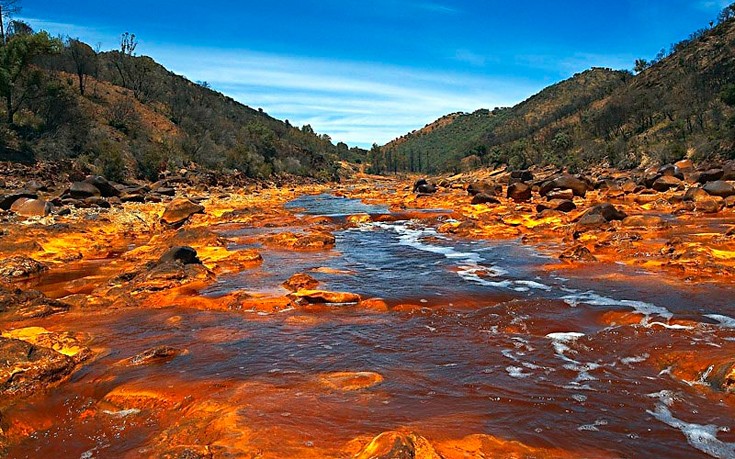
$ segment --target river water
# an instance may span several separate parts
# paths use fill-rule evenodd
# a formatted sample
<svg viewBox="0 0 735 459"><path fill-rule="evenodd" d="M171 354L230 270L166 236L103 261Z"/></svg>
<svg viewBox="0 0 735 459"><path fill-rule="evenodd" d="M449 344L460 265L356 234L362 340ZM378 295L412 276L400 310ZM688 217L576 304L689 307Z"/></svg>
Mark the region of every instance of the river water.
<svg viewBox="0 0 735 459"><path fill-rule="evenodd" d="M388 312L367 311L354 306L288 311L272 315L188 310L174 306L160 310L111 312L86 323L62 316L45 320L93 335L101 356L52 393L34 397L5 414L43 428L10 452L13 457L137 457L162 433L158 418L143 411L86 418L82 415L114 388L126 384L165 388L164 392L202 397L209 391L233 406L250 433L249 442L270 457L312 457L310 451L337 451L357 436L373 436L388 430L409 429L436 441L485 434L538 447L569 450L580 457L735 457L734 396L713 389L702 379L683 380L675 375L677 361L688 356L735 359L735 292L727 286L674 283L658 275L622 265L595 265L574 274L548 267L557 261L518 241L502 242L462 241L442 235L418 221L371 222L337 232L335 250L325 253L267 250L261 267L226 276L203 293L214 296L234 290L284 294L279 284L297 272L310 272L327 289L383 298L393 309ZM304 196L289 205L308 215L325 215L337 220L356 213L385 214L388 209L330 195ZM358 391L337 391L316 383L326 374L345 372L377 372L384 380L378 385ZM187 353L164 364L132 368L114 364L158 344L187 349ZM226 226L219 231L238 242L237 247L258 247L256 235L275 230ZM630 324L614 325L628 311L642 314Z"/></svg>

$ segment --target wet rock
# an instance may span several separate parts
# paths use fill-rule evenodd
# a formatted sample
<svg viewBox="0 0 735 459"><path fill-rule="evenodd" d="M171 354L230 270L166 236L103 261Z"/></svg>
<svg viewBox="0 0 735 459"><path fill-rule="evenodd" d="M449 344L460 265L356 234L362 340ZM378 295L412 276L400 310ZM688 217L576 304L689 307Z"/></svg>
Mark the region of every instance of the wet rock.
<svg viewBox="0 0 735 459"><path fill-rule="evenodd" d="M0 392L3 396L20 395L26 395L48 387L66 377L73 371L75 364L72 359L51 349L40 347L24 341L0 337Z"/></svg>
<svg viewBox="0 0 735 459"><path fill-rule="evenodd" d="M444 459L426 439L413 433L393 432L384 432L376 437L362 450L353 459Z"/></svg>
<svg viewBox="0 0 735 459"><path fill-rule="evenodd" d="M507 192L507 197L517 202L522 202L530 200L532 196L532 190L530 186L524 183L519 182L509 185Z"/></svg>
<svg viewBox="0 0 735 459"><path fill-rule="evenodd" d="M346 292L335 292L320 290L301 290L288 295L294 298L306 301L307 303L318 304L352 304L359 303L361 299L360 295Z"/></svg>
<svg viewBox="0 0 735 459"><path fill-rule="evenodd" d="M11 289L0 286L0 315L6 319L12 320L36 318L46 317L51 315L68 311L70 307L69 305L60 301L54 300L48 298L40 292L34 291L23 291L19 289Z"/></svg>
<svg viewBox="0 0 735 459"><path fill-rule="evenodd" d="M474 195L470 205L487 204L500 204L500 201L496 197L483 193L478 194Z"/></svg>
<svg viewBox="0 0 735 459"><path fill-rule="evenodd" d="M663 175L655 180L651 186L651 188L659 192L664 192L674 188L676 188L682 184L682 181L678 178L672 175Z"/></svg>
<svg viewBox="0 0 735 459"><path fill-rule="evenodd" d="M334 390L347 391L356 391L370 388L382 383L384 379L382 375L374 372L335 372L322 375L319 379L322 384Z"/></svg>
<svg viewBox="0 0 735 459"><path fill-rule="evenodd" d="M724 200L718 197L716 198L705 199L695 202L695 210L705 213L709 213L710 214L714 213L718 213L722 208L724 204Z"/></svg>
<svg viewBox="0 0 735 459"><path fill-rule="evenodd" d="M705 191L701 188L697 187L692 187L688 189L683 198L684 201L692 201L697 202L711 199L710 198L710 194Z"/></svg>
<svg viewBox="0 0 735 459"><path fill-rule="evenodd" d="M50 215L54 210L54 206L50 203L44 200L36 199L30 199L22 198L18 200L11 206L11 210L17 214L24 217L44 217Z"/></svg>
<svg viewBox="0 0 735 459"><path fill-rule="evenodd" d="M603 217L607 222L615 220L624 220L627 216L624 212L620 211L611 204L607 203L603 203L595 206L589 209L584 215L599 215Z"/></svg>
<svg viewBox="0 0 735 459"><path fill-rule="evenodd" d="M135 291L147 290L148 291L154 291L165 290L196 281L213 280L214 274L201 264L184 264L180 262L158 263L146 272L137 275L132 281L133 286Z"/></svg>
<svg viewBox="0 0 735 459"><path fill-rule="evenodd" d="M331 234L322 232L302 233L284 232L268 236L263 240L267 245L283 248L287 248L299 250L319 250L333 247L336 241L335 237Z"/></svg>
<svg viewBox="0 0 735 459"><path fill-rule="evenodd" d="M147 350L128 359L127 363L132 366L135 366L166 362L183 353L181 350L168 346L159 346L148 350Z"/></svg>
<svg viewBox="0 0 735 459"><path fill-rule="evenodd" d="M22 191L17 191L6 194L0 194L0 209L5 210L10 210L11 206L19 199L23 198L30 199L37 199L38 195L33 192L25 190L20 190Z"/></svg>
<svg viewBox="0 0 735 459"><path fill-rule="evenodd" d="M584 197L589 189L588 184L584 181L571 175L566 174L557 177L541 185L539 192L542 196L546 196L550 192L556 189L563 190L572 190L574 195L577 196Z"/></svg>
<svg viewBox="0 0 735 459"><path fill-rule="evenodd" d="M160 187L155 190L159 195L172 197L175 196L176 192L174 188L164 187Z"/></svg>
<svg viewBox="0 0 735 459"><path fill-rule="evenodd" d="M572 201L574 198L574 194L573 190L557 190L548 192L545 196L549 200L567 200Z"/></svg>
<svg viewBox="0 0 735 459"><path fill-rule="evenodd" d="M577 221L576 226L577 230L584 231L586 230L602 228L602 227L607 226L608 222L602 215L596 214L586 213Z"/></svg>
<svg viewBox="0 0 735 459"><path fill-rule="evenodd" d="M431 194L436 193L437 187L435 184L428 182L428 180L424 178L417 180L414 184L412 191L416 193L425 194Z"/></svg>
<svg viewBox="0 0 735 459"><path fill-rule="evenodd" d="M300 290L313 290L319 285L319 281L307 274L303 273L297 273L292 276L286 281L281 285L285 288L293 292L296 292Z"/></svg>
<svg viewBox="0 0 735 459"><path fill-rule="evenodd" d="M705 184L712 181L716 181L721 179L724 175L724 169L710 169L699 174L697 181L702 184Z"/></svg>
<svg viewBox="0 0 735 459"><path fill-rule="evenodd" d="M703 190L710 195L725 198L735 195L735 188L730 183L723 181L711 181L703 186Z"/></svg>
<svg viewBox="0 0 735 459"><path fill-rule="evenodd" d="M172 201L166 208L161 218L161 222L168 225L176 227L182 225L193 215L205 212L204 211L204 207L189 200L190 199L180 198Z"/></svg>
<svg viewBox="0 0 735 459"><path fill-rule="evenodd" d="M83 199L84 207L89 208L103 208L108 209L112 207L110 203L105 199L101 197L95 197L91 197Z"/></svg>
<svg viewBox="0 0 735 459"><path fill-rule="evenodd" d="M23 256L15 256L8 258L0 259L0 279L11 280L24 278L36 275L48 270L48 266L29 257Z"/></svg>
<svg viewBox="0 0 735 459"><path fill-rule="evenodd" d="M468 194L474 196L480 194L485 194L491 196L497 196L502 194L503 189L502 185L487 181L478 181L468 184L467 190Z"/></svg>
<svg viewBox="0 0 735 459"><path fill-rule="evenodd" d="M111 183L105 178L101 176L88 176L84 181L84 182L92 185L99 190L101 197L107 198L112 197L117 197L121 195L121 192Z"/></svg>
<svg viewBox="0 0 735 459"><path fill-rule="evenodd" d="M537 212L540 213L546 210L553 210L562 212L566 213L576 209L576 205L571 200L561 199L552 199L546 202L539 203L536 207Z"/></svg>
<svg viewBox="0 0 735 459"><path fill-rule="evenodd" d="M163 254L158 261L159 264L175 262L178 262L184 265L195 264L199 264L203 263L199 259L196 250L191 247L185 246L176 246L178 247L173 247Z"/></svg>
<svg viewBox="0 0 735 459"><path fill-rule="evenodd" d="M694 170L694 164L691 160L687 159L686 159L678 161L674 165L678 171L684 174L688 174Z"/></svg>
<svg viewBox="0 0 735 459"><path fill-rule="evenodd" d="M597 259L586 246L577 246L566 251L559 256L560 260L564 261L579 262L596 262Z"/></svg>
<svg viewBox="0 0 735 459"><path fill-rule="evenodd" d="M520 182L530 182L534 180L533 173L528 170L519 170L511 172L510 177L509 184Z"/></svg>
<svg viewBox="0 0 735 459"><path fill-rule="evenodd" d="M67 191L64 195L72 198L81 200L87 198L95 196L101 196L101 193L99 189L90 183L84 182L74 182Z"/></svg>

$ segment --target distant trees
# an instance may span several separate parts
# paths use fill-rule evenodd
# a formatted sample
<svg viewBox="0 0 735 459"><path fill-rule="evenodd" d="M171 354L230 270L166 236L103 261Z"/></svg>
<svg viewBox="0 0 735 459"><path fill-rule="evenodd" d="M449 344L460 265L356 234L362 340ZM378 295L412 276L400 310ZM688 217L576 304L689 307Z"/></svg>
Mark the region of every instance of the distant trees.
<svg viewBox="0 0 735 459"><path fill-rule="evenodd" d="M34 59L40 56L61 52L62 44L59 39L51 38L47 32L29 33L26 27L22 27L23 33L13 33L6 37L6 43L0 47L0 97L5 100L6 119L9 124L14 124L15 114L42 85L43 72L39 69L32 66Z"/></svg>
<svg viewBox="0 0 735 459"><path fill-rule="evenodd" d="M7 42L7 27L6 25L12 16L20 11L20 8L18 4L18 0L0 0L0 35L1 43L4 44Z"/></svg>
<svg viewBox="0 0 735 459"><path fill-rule="evenodd" d="M640 73L644 71L650 67L651 63L645 59L640 58L642 59L636 59L634 66L634 72L636 73Z"/></svg>
<svg viewBox="0 0 735 459"><path fill-rule="evenodd" d="M735 18L735 3L733 3L723 9L718 17L718 22L721 23L725 22L731 19Z"/></svg>

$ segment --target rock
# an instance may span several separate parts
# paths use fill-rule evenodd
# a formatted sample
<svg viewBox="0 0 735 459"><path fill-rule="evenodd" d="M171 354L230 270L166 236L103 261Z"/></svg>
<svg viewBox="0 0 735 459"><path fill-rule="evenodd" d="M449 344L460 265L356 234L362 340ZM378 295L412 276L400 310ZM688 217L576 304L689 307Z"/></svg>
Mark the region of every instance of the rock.
<svg viewBox="0 0 735 459"><path fill-rule="evenodd" d="M184 265L193 264L199 264L203 263L198 258L196 250L191 247L185 246L176 246L178 247L173 247L163 254L158 261L158 264L174 262L178 262Z"/></svg>
<svg viewBox="0 0 735 459"><path fill-rule="evenodd" d="M382 375L374 372L335 372L325 374L319 377L321 383L331 389L343 391L347 392L367 389L382 383L384 379Z"/></svg>
<svg viewBox="0 0 735 459"><path fill-rule="evenodd" d="M574 199L574 192L571 190L557 190L548 192L545 196L548 200L570 200L570 201Z"/></svg>
<svg viewBox="0 0 735 459"><path fill-rule="evenodd" d="M0 313L7 319L12 320L38 318L47 317L51 315L68 311L70 307L69 305L60 301L54 300L48 298L40 292L34 291L22 291L19 289L10 289L0 286Z"/></svg>
<svg viewBox="0 0 735 459"><path fill-rule="evenodd" d="M74 182L67 191L64 195L70 197L74 199L83 199L88 198L94 196L101 196L101 193L99 189L90 183L84 182Z"/></svg>
<svg viewBox="0 0 735 459"><path fill-rule="evenodd" d="M332 234L320 232L306 233L298 233L285 232L267 236L263 241L268 245L282 248L286 248L300 250L319 250L333 247L336 241L335 237Z"/></svg>
<svg viewBox="0 0 735 459"><path fill-rule="evenodd" d="M112 207L110 203L106 199L99 197L94 196L94 197L85 198L83 201L85 207L90 208L95 207L108 209Z"/></svg>
<svg viewBox="0 0 735 459"><path fill-rule="evenodd" d="M600 214L596 214L586 213L577 221L576 226L578 230L596 229L607 225L608 221Z"/></svg>
<svg viewBox="0 0 735 459"><path fill-rule="evenodd" d="M623 226L630 227L653 228L658 228L666 225L665 220L659 216L647 215L633 215L625 218L622 222Z"/></svg>
<svg viewBox="0 0 735 459"><path fill-rule="evenodd" d="M5 210L10 210L11 206L20 198L33 199L37 199L38 195L32 191L22 190L0 195L0 209Z"/></svg>
<svg viewBox="0 0 735 459"><path fill-rule="evenodd" d="M674 165L677 169L680 172L686 174L693 171L694 169L694 165L692 161L688 159L684 159L675 163Z"/></svg>
<svg viewBox="0 0 735 459"><path fill-rule="evenodd" d="M705 213L718 213L722 208L724 201L722 198L717 197L698 201L695 204L695 210Z"/></svg>
<svg viewBox="0 0 735 459"><path fill-rule="evenodd" d="M552 199L546 202L539 203L536 208L537 212L540 213L546 210L554 210L562 212L569 212L576 209L576 205L571 200L561 199Z"/></svg>
<svg viewBox="0 0 735 459"><path fill-rule="evenodd" d="M711 181L703 186L703 190L710 195L725 198L735 195L735 188L730 183L723 181Z"/></svg>
<svg viewBox="0 0 735 459"><path fill-rule="evenodd" d="M529 182L534 180L534 176L530 171L526 170L517 170L511 172L510 177L510 183L523 182Z"/></svg>
<svg viewBox="0 0 735 459"><path fill-rule="evenodd" d="M708 182L720 180L724 175L724 169L710 169L699 174L698 181L699 183L704 184L708 183Z"/></svg>
<svg viewBox="0 0 735 459"><path fill-rule="evenodd" d="M437 187L434 183L429 183L426 178L422 178L415 182L412 191L416 193L425 194L432 194L437 191Z"/></svg>
<svg viewBox="0 0 735 459"><path fill-rule="evenodd" d="M292 276L286 281L281 285L285 288L293 292L296 292L300 290L313 290L319 285L319 281L307 274L303 273L297 273Z"/></svg>
<svg viewBox="0 0 735 459"><path fill-rule="evenodd" d="M49 190L47 186L43 183L40 182L36 180L31 180L31 181L27 183L25 188L33 192L48 192Z"/></svg>
<svg viewBox="0 0 735 459"><path fill-rule="evenodd" d="M155 190L156 192L157 193L163 196L167 196L171 197L175 196L175 189L167 187L160 187Z"/></svg>
<svg viewBox="0 0 735 459"><path fill-rule="evenodd" d="M668 176L675 177L681 180L684 180L684 175L680 172L676 166L671 164L667 164L659 168L657 172L659 176Z"/></svg>
<svg viewBox="0 0 735 459"><path fill-rule="evenodd" d="M495 197L484 193L481 193L474 195L474 196L471 202L472 205L485 204L500 204L500 201Z"/></svg>
<svg viewBox="0 0 735 459"><path fill-rule="evenodd" d="M37 346L25 341L0 337L0 393L5 397L15 395L26 395L48 387L67 376L73 371L75 364L71 358L51 349Z"/></svg>
<svg viewBox="0 0 735 459"><path fill-rule="evenodd" d="M152 349L149 349L127 360L127 364L134 366L156 363L160 363L168 361L183 353L181 350L168 346L159 346Z"/></svg>
<svg viewBox="0 0 735 459"><path fill-rule="evenodd" d="M628 216L623 212L618 210L612 205L608 203L604 203L595 206L588 210L584 215L601 215L606 221L621 220L625 219Z"/></svg>
<svg viewBox="0 0 735 459"><path fill-rule="evenodd" d="M355 456L354 459L443 459L442 457L426 439L413 433L393 432L384 432L376 437Z"/></svg>
<svg viewBox="0 0 735 459"><path fill-rule="evenodd" d="M0 278L10 280L24 278L39 274L49 269L48 266L29 257L23 256L15 256L8 258L0 259Z"/></svg>
<svg viewBox="0 0 735 459"><path fill-rule="evenodd" d="M521 202L530 200L532 196L532 190L530 186L524 183L519 182L509 185L507 192L507 197L517 202Z"/></svg>
<svg viewBox="0 0 735 459"><path fill-rule="evenodd" d="M662 192L668 191L670 189L675 188L681 185L682 181L678 178L672 175L663 175L655 180L651 186L651 188L657 191Z"/></svg>
<svg viewBox="0 0 735 459"><path fill-rule="evenodd" d="M112 184L108 180L101 176L88 176L84 181L84 182L92 185L98 189L102 197L106 198L113 197L117 197L121 195L121 192Z"/></svg>
<svg viewBox="0 0 735 459"><path fill-rule="evenodd" d="M467 188L467 193L473 196L480 194L485 194L491 196L497 196L502 194L503 189L502 185L501 185L486 181L477 181L471 183Z"/></svg>
<svg viewBox="0 0 735 459"><path fill-rule="evenodd" d="M636 191L638 186L634 181L630 180L626 180L621 184L621 188L624 193L632 193Z"/></svg>
<svg viewBox="0 0 735 459"><path fill-rule="evenodd" d="M213 273L201 264L184 264L180 262L168 262L155 264L146 271L142 273L133 274L133 278L131 282L131 286L134 291L156 291L169 289L190 283L196 281L211 281L214 277ZM125 281L125 278L119 278L115 281Z"/></svg>
<svg viewBox="0 0 735 459"><path fill-rule="evenodd" d="M165 224L176 227L182 225L193 215L204 212L204 207L189 200L190 199L180 198L172 201L166 208L160 220Z"/></svg>
<svg viewBox="0 0 735 459"><path fill-rule="evenodd" d="M688 189L683 198L684 201L692 201L697 202L711 199L710 198L710 195L705 191L701 188L697 187L692 187Z"/></svg>
<svg viewBox="0 0 735 459"><path fill-rule="evenodd" d="M309 303L318 304L355 304L361 301L360 295L346 292L333 292L321 290L301 290L288 295L303 300Z"/></svg>
<svg viewBox="0 0 735 459"><path fill-rule="evenodd" d="M577 196L584 197L589 188L586 182L578 178L571 175L566 174L557 177L550 181L543 183L539 191L542 196L546 196L551 191L555 189L566 190L572 190L574 195Z"/></svg>
<svg viewBox="0 0 735 459"><path fill-rule="evenodd" d="M583 246L577 246L566 251L559 256L560 260L566 261L579 262L596 262L597 260L587 247Z"/></svg>

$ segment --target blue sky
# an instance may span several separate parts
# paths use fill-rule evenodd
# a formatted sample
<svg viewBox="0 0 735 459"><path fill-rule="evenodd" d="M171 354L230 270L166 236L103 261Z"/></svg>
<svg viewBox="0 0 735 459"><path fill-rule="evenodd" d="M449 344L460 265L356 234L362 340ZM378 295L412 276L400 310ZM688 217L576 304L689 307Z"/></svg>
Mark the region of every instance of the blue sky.
<svg viewBox="0 0 735 459"><path fill-rule="evenodd" d="M22 17L38 29L79 38L104 50L116 48L123 31L135 33L139 40L138 54L144 54L194 81L207 81L216 89L244 103L297 125L310 124L316 131L352 145L367 146L376 141L379 145L448 113L514 105L547 86L593 66L630 69L636 57L651 58L661 49L707 25L730 0L509 1L505 0L370 0L357 2L341 0L228 1L153 0L99 1L22 0Z"/></svg>

